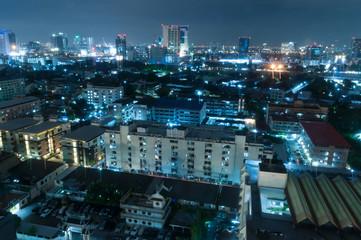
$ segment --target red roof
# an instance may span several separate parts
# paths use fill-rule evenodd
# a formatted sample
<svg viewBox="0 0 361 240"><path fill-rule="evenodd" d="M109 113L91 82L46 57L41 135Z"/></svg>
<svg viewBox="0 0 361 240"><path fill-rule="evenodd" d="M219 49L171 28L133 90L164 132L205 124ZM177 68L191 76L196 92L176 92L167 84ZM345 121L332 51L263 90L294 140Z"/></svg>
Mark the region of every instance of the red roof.
<svg viewBox="0 0 361 240"><path fill-rule="evenodd" d="M335 128L331 125L327 123L321 122L301 122L302 125L307 134L314 145L321 146L333 146L341 148L350 148L351 146L344 138L341 134L337 132Z"/></svg>

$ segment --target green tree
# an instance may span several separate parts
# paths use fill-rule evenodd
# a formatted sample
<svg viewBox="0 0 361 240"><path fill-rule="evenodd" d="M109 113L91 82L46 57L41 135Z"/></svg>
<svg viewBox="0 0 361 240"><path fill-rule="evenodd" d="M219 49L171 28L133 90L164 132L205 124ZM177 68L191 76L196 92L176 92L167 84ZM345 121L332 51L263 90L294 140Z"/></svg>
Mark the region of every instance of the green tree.
<svg viewBox="0 0 361 240"><path fill-rule="evenodd" d="M31 226L27 229L26 235L32 236L36 236L37 230L37 228L33 225Z"/></svg>

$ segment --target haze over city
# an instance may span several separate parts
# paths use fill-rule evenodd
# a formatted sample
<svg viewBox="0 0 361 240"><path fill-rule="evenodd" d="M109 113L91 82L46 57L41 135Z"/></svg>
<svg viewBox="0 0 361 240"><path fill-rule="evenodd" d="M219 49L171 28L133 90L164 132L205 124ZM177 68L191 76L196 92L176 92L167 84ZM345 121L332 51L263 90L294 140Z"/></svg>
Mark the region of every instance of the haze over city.
<svg viewBox="0 0 361 240"><path fill-rule="evenodd" d="M291 0L287 1L281 0L270 1L266 0L244 0L240 1L228 0L223 1L213 0L202 0L194 1L190 0L178 1L155 0L151 1L134 0L108 0L104 1L92 0L85 1L79 0L49 1L36 0L32 1L22 0L3 1L1 7L0 28L11 29L17 33L19 41L35 41L48 42L50 34L57 32L65 32L71 35L79 35L94 36L97 43L101 42L103 37L107 42L112 40L113 36L119 33L127 33L129 42L133 44L149 43L161 33L160 24L186 24L191 26L191 33L190 42L196 44L207 44L211 41L216 41L226 45L236 45L237 36L252 36L253 44L260 44L266 42L272 45L278 45L283 41L294 41L300 44L311 44L315 41L319 44L334 43L336 39L342 44L350 44L351 37L356 35L359 28L361 2L356 0L349 0L341 1L335 0L303 1Z"/></svg>

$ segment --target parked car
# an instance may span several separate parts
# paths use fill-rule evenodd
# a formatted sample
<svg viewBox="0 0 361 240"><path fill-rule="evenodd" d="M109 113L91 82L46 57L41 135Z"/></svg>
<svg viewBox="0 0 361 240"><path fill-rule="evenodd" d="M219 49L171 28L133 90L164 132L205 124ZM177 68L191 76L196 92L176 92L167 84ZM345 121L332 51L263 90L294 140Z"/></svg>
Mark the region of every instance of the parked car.
<svg viewBox="0 0 361 240"><path fill-rule="evenodd" d="M105 219L99 227L99 230L102 231L104 231L105 227L107 223L107 219L106 221Z"/></svg>
<svg viewBox="0 0 361 240"><path fill-rule="evenodd" d="M161 230L158 234L157 239L159 239L163 240L163 239L165 235L165 231L163 230Z"/></svg>
<svg viewBox="0 0 361 240"><path fill-rule="evenodd" d="M139 225L134 225L131 232L130 233L131 236L136 236L140 228Z"/></svg>
<svg viewBox="0 0 361 240"><path fill-rule="evenodd" d="M41 215L41 217L45 218L46 217L51 213L53 209L49 208L45 209L44 211Z"/></svg>
<svg viewBox="0 0 361 240"><path fill-rule="evenodd" d="M124 235L129 235L132 230L133 229L129 226L127 226L124 232L126 234Z"/></svg>
<svg viewBox="0 0 361 240"><path fill-rule="evenodd" d="M119 223L116 228L115 231L116 233L120 233L123 228L124 228L125 224L126 223Z"/></svg>

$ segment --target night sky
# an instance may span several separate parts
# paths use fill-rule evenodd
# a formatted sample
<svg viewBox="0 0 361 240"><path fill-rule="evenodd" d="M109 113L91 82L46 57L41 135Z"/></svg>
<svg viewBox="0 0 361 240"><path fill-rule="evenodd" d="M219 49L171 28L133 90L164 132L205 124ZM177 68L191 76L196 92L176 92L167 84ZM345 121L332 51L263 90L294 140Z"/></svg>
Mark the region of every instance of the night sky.
<svg viewBox="0 0 361 240"><path fill-rule="evenodd" d="M26 42L30 40L36 40L48 43L50 34L60 31L68 34L71 39L75 33L86 36L94 36L97 43L104 37L107 42L114 42L114 38L119 33L126 34L130 44L149 43L156 37L161 35L161 24L190 24L190 41L196 44L206 44L210 41L217 41L223 44L231 45L236 44L238 36L252 36L252 45L267 42L272 45L279 45L283 41L295 41L300 44L321 43L334 43L336 39L343 44L350 44L352 36L361 36L361 0L177 0L36 0L1 0L0 28L9 29L15 32L19 42Z"/></svg>

